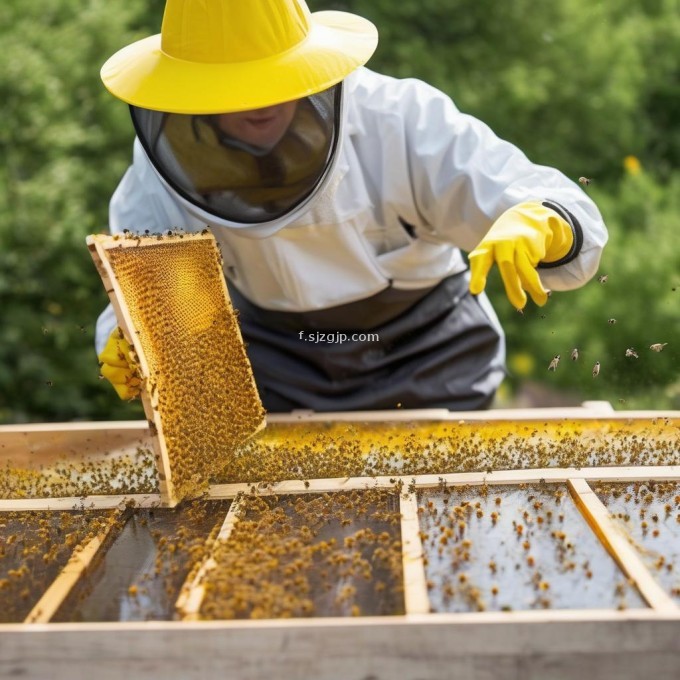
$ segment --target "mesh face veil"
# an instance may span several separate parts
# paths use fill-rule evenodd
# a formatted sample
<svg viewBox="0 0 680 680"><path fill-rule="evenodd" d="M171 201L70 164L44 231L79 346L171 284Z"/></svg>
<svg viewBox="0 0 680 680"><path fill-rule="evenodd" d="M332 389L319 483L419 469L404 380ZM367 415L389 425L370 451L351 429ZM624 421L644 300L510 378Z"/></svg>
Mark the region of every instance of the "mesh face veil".
<svg viewBox="0 0 680 680"><path fill-rule="evenodd" d="M310 197L321 184L330 167L338 145L342 82L328 89L302 99L261 109L228 114L198 115L167 113L130 106L131 112L137 134L150 160L169 186L192 204L218 218L240 224L255 224L272 221L285 216Z"/></svg>

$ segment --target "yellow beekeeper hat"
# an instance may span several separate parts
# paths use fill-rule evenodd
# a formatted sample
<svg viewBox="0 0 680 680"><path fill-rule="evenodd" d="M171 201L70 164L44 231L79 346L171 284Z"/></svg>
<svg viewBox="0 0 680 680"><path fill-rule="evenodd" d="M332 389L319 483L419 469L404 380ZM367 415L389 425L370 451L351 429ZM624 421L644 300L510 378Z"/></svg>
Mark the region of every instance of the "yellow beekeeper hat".
<svg viewBox="0 0 680 680"><path fill-rule="evenodd" d="M310 12L304 0L167 0L160 34L137 41L120 50L107 60L101 70L101 77L107 89L121 100L139 107L172 113L199 114L222 113L261 108L317 93L339 82L369 59L378 44L377 30L371 22L353 14L336 11Z"/></svg>

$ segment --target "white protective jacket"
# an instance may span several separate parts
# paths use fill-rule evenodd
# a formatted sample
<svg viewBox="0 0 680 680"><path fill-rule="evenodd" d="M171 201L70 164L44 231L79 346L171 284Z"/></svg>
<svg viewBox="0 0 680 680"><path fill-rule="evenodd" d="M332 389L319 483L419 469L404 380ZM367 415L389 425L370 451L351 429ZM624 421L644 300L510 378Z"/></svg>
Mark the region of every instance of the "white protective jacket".
<svg viewBox="0 0 680 680"><path fill-rule="evenodd" d="M134 160L114 194L110 207L110 231L158 232L176 227L195 232L209 225L221 246L226 276L251 303L270 310L301 312L321 309L365 299L389 287L414 289L427 288L466 268L460 249L469 251L476 247L499 215L512 206L529 200L551 200L568 210L582 228L583 240L578 256L562 266L539 270L545 287L557 291L580 287L596 272L607 234L599 211L582 189L558 171L531 163L518 148L498 138L484 123L459 111L448 96L418 79L399 80L361 68L344 80L341 141L334 167L312 201L284 219L265 225L228 226L197 211L167 186L151 165L138 139L134 146ZM96 347L100 352L116 322L110 308L99 318Z"/></svg>

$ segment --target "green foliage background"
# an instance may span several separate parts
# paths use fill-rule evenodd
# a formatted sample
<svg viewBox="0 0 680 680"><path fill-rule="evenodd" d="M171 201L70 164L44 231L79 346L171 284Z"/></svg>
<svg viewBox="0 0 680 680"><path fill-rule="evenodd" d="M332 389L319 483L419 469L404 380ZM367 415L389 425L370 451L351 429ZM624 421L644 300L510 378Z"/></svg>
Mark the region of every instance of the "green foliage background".
<svg viewBox="0 0 680 680"><path fill-rule="evenodd" d="M423 78L450 94L461 109L486 121L499 135L519 145L533 161L558 167L571 177L587 176L594 179L588 190L602 210L611 233L599 273L608 275L607 283L591 282L579 291L554 295L543 310L530 306L522 316L510 309L497 276L489 291L508 334L510 374L504 397L531 383L574 400L605 399L618 408L680 408L680 249L676 246L680 205L680 0L571 0L498 2L494 0L309 0L310 10L344 9L366 16L378 25L382 41L369 67L397 76ZM108 199L130 161L133 134L126 107L105 92L98 75L101 64L122 45L160 30L163 0L5 0L0 5L0 341L0 422L143 418L139 403L122 404L108 385L99 379L93 344L94 321L107 300L84 243L86 234L106 230ZM555 353L563 358L556 372L546 370ZM652 342L669 342L661 354L648 350ZM590 373L595 360L603 366L597 380ZM581 350L578 362L568 359L573 346ZM640 359L624 357L628 347L637 349Z"/></svg>

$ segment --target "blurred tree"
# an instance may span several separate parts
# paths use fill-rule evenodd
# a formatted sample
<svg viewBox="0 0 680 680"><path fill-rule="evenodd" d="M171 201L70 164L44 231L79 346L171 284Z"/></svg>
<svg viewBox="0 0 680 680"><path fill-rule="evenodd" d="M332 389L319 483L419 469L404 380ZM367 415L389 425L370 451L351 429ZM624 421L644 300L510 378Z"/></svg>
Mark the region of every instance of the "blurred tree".
<svg viewBox="0 0 680 680"><path fill-rule="evenodd" d="M405 0L397 4L391 0L347 0L343 2L313 1L313 6L352 10L374 21L380 30L380 46L369 66L400 77L420 77L448 93L462 110L483 119L502 137L519 145L532 160L557 167L574 179L582 175L607 179L618 176L621 158L627 154L641 155L646 139L640 135L639 113L645 101L647 74L645 64L651 26L635 3L627 4L624 12L616 1L594 3L587 0L561 0L557 2L474 0Z"/></svg>
<svg viewBox="0 0 680 680"><path fill-rule="evenodd" d="M100 64L119 46L141 35L135 29L139 11L123 0L54 0L50 2L7 0L0 5L0 40L3 64L0 74L0 157L4 160L0 169L0 421L46 420L139 417L142 413L138 404L131 406L117 402L109 386L99 380L93 345L93 325L107 298L84 243L86 234L106 229L109 196L127 166L133 135L125 106L115 106L97 78Z"/></svg>
<svg viewBox="0 0 680 680"><path fill-rule="evenodd" d="M641 4L646 15L648 27L645 44L644 57L646 69L645 100L643 109L639 118L640 122L639 127L645 140L643 155L645 163L666 179L673 170L680 167L680 75L680 0L642 0Z"/></svg>

